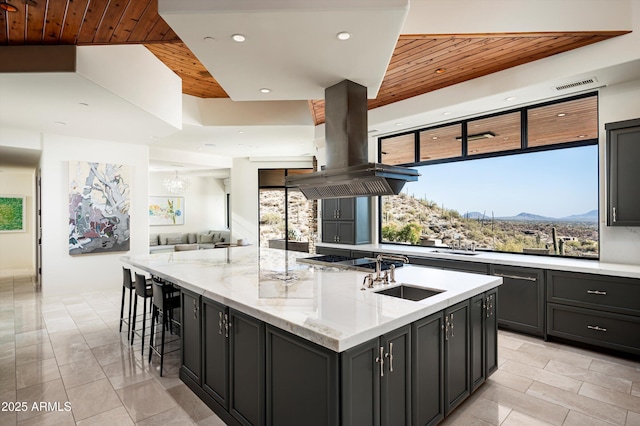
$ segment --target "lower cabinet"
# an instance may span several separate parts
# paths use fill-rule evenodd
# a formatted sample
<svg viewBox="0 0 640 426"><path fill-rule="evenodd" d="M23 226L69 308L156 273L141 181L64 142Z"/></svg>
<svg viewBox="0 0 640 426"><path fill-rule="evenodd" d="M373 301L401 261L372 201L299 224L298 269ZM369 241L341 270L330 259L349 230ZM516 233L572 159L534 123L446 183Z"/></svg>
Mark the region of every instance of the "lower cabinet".
<svg viewBox="0 0 640 426"><path fill-rule="evenodd" d="M497 288L486 292L340 353L328 349L186 290L182 290L183 354L180 378L229 425L270 425L277 426L300 425L434 425L440 422L497 368Z"/></svg>
<svg viewBox="0 0 640 426"><path fill-rule="evenodd" d="M417 321L412 324L412 367L413 371L412 392L412 425L420 426L435 425L444 419L444 314L441 312Z"/></svg>
<svg viewBox="0 0 640 426"><path fill-rule="evenodd" d="M639 355L640 353L640 280L636 279L567 272L547 271L547 335Z"/></svg>
<svg viewBox="0 0 640 426"><path fill-rule="evenodd" d="M282 426L310 426L335 425L339 424L339 387L338 366L339 362L337 353L267 324L266 329L266 369L267 425Z"/></svg>
<svg viewBox="0 0 640 426"><path fill-rule="evenodd" d="M201 296L183 289L181 292L181 330L182 334L181 345L181 351L182 361L180 371L181 375L186 375L190 379L201 386L202 357L201 359L201 322L200 318L201 300Z"/></svg>
<svg viewBox="0 0 640 426"><path fill-rule="evenodd" d="M473 392L498 368L497 349L497 319L496 310L498 294L497 288L482 294L472 297L470 306L471 342L471 392Z"/></svg>
<svg viewBox="0 0 640 426"><path fill-rule="evenodd" d="M444 314L444 336L445 340L444 349L444 363L445 403L444 412L446 416L465 399L470 395L470 384L469 380L470 368L470 327L469 323L470 317L469 313L470 309L470 305L469 301L465 301L445 309Z"/></svg>
<svg viewBox="0 0 640 426"><path fill-rule="evenodd" d="M218 303L199 296L195 299L190 292L182 290L183 320L188 319L183 325L183 359L180 377L206 402L215 400L214 410L219 406L224 411L216 411L228 424L249 425L265 425L265 419L265 328L262 322ZM201 372L198 381L194 380L193 370ZM191 317L190 309L193 304L196 313Z"/></svg>
<svg viewBox="0 0 640 426"><path fill-rule="evenodd" d="M545 288L545 279L543 270L532 268L504 266L491 265L490 270L491 275L503 277L503 284L499 287L499 291L501 303L498 312L498 325L502 328L539 336L545 336L545 318L544 314L545 304L544 292Z"/></svg>
<svg viewBox="0 0 640 426"><path fill-rule="evenodd" d="M410 425L411 410L411 327L407 325L342 353L340 357L341 361L342 407L342 425Z"/></svg>

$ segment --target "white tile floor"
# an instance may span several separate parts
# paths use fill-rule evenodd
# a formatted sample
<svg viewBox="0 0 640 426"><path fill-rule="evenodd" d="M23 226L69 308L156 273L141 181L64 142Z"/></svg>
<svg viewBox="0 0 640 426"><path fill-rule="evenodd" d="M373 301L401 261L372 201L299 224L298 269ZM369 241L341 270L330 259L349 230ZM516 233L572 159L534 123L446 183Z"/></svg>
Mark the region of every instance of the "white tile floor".
<svg viewBox="0 0 640 426"><path fill-rule="evenodd" d="M139 338L134 346L129 346L125 334L118 332L121 289L110 292L83 293L76 296L44 298L34 287L30 276L16 272L0 274L0 400L3 405L0 414L0 425L167 425L223 425L222 421L178 379L179 351L166 355L164 376L159 377L157 356L150 364L141 356ZM500 331L499 336L500 369L442 424L449 425L633 425L640 426L640 362L544 341L536 338ZM21 412L8 405L13 402L25 402L27 409Z"/></svg>

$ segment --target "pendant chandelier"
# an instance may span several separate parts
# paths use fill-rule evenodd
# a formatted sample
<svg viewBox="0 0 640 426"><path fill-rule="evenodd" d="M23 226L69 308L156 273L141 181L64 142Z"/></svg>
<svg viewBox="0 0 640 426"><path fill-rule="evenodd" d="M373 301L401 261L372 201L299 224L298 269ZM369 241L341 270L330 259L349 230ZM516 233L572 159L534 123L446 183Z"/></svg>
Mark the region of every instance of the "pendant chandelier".
<svg viewBox="0 0 640 426"><path fill-rule="evenodd" d="M178 176L178 172L176 170L175 177L171 178L164 179L164 186L166 190L172 194L183 194L188 188L190 184L189 180Z"/></svg>

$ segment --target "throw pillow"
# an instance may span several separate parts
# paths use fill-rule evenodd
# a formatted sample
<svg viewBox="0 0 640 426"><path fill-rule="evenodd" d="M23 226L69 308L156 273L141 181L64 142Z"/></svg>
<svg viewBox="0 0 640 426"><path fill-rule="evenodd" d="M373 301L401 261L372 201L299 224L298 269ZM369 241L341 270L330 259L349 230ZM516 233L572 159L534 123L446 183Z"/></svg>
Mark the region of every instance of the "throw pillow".
<svg viewBox="0 0 640 426"><path fill-rule="evenodd" d="M209 244L213 243L213 235L211 234L198 234L199 241L197 242L200 244L205 244L209 243Z"/></svg>
<svg viewBox="0 0 640 426"><path fill-rule="evenodd" d="M158 235L156 234L151 234L149 237L149 246L157 246L158 244Z"/></svg>
<svg viewBox="0 0 640 426"><path fill-rule="evenodd" d="M176 237L168 237L167 240L167 244L170 245L180 244L184 243L183 240L184 239L180 236Z"/></svg>
<svg viewBox="0 0 640 426"><path fill-rule="evenodd" d="M196 234L194 233L188 233L187 236L187 240L188 244L193 244L197 242Z"/></svg>

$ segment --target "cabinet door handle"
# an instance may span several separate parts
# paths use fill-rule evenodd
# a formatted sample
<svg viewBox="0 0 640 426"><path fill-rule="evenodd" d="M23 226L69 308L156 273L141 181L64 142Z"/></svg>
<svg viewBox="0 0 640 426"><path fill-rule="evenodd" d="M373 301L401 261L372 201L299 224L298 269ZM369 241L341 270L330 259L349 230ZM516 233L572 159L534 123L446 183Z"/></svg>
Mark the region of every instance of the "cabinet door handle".
<svg viewBox="0 0 640 426"><path fill-rule="evenodd" d="M588 325L587 328L593 330L598 331L605 332L608 330L605 328L603 328L596 325L597 326L594 326Z"/></svg>
<svg viewBox="0 0 640 426"><path fill-rule="evenodd" d="M606 295L607 293L606 291L592 290L587 290L588 295L589 294L602 295Z"/></svg>
<svg viewBox="0 0 640 426"><path fill-rule="evenodd" d="M537 280L537 278L533 277L519 276L515 275L507 274L494 273L493 275L505 278L515 279L520 280L524 280L534 282L538 281Z"/></svg>
<svg viewBox="0 0 640 426"><path fill-rule="evenodd" d="M198 319L198 307L195 299L194 298L193 303L194 307L193 308L194 315L194 319Z"/></svg>
<svg viewBox="0 0 640 426"><path fill-rule="evenodd" d="M220 336L222 334L223 320L223 316L222 312L219 312L219 332Z"/></svg>
<svg viewBox="0 0 640 426"><path fill-rule="evenodd" d="M228 338L229 336L229 328L231 325L229 321L228 314L225 313L224 315L224 319L225 337Z"/></svg>
<svg viewBox="0 0 640 426"><path fill-rule="evenodd" d="M448 340L449 328L449 316L446 316L445 319L445 324L444 328L445 332L445 340Z"/></svg>
<svg viewBox="0 0 640 426"><path fill-rule="evenodd" d="M451 315L451 320L450 324L451 336L453 339L454 335L454 324L453 319L454 321L453 314L452 312Z"/></svg>
<svg viewBox="0 0 640 426"><path fill-rule="evenodd" d="M612 211L613 215L613 222L615 223L617 220L617 216L616 207L613 207Z"/></svg>
<svg viewBox="0 0 640 426"><path fill-rule="evenodd" d="M393 344L391 341L389 344L389 354L388 352L385 356L389 358L389 371L392 372L393 372Z"/></svg>
<svg viewBox="0 0 640 426"><path fill-rule="evenodd" d="M382 347L379 347L379 356L375 359L376 363L379 363L380 365L380 376L383 377L384 375L384 347L380 346Z"/></svg>

